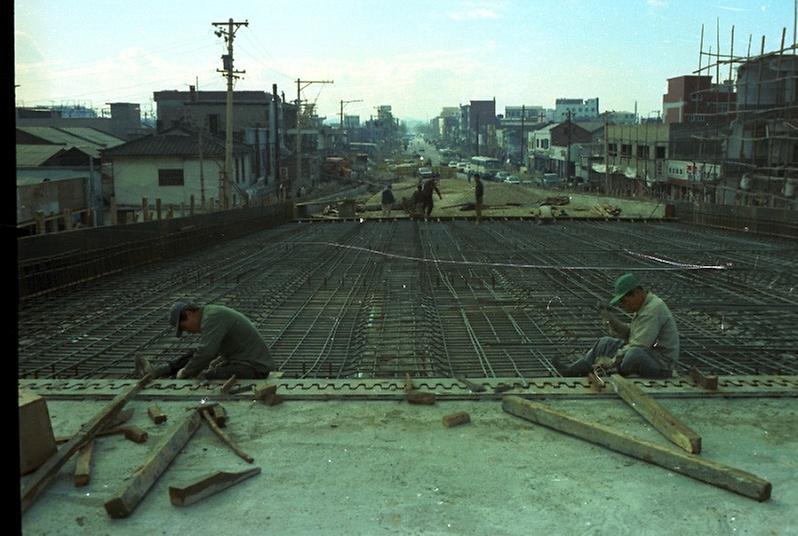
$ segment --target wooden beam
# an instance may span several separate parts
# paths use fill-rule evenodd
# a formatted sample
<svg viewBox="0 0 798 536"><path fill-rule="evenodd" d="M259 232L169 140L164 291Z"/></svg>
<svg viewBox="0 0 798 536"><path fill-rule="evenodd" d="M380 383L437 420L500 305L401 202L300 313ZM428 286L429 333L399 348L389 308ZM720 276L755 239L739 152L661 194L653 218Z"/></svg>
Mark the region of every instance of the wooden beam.
<svg viewBox="0 0 798 536"><path fill-rule="evenodd" d="M148 459L134 472L120 491L105 503L105 509L112 518L123 518L129 516L141 500L193 435L201 423L201 415L196 411L191 411L183 421L178 423L163 436Z"/></svg>
<svg viewBox="0 0 798 536"><path fill-rule="evenodd" d="M87 485L90 481L91 464L94 442L94 440L90 440L79 451L73 478L75 487L81 487Z"/></svg>
<svg viewBox="0 0 798 536"><path fill-rule="evenodd" d="M103 410L90 421L82 426L79 432L72 437L54 456L33 473L21 486L20 494L21 498L21 513L25 512L44 490L58 473L61 468L81 447L94 438L97 432L106 426L117 414L128 400L134 397L139 390L151 380L151 376L147 375L139 381L126 389L105 406Z"/></svg>
<svg viewBox="0 0 798 536"><path fill-rule="evenodd" d="M234 374L221 386L220 391L224 393L228 393L230 389L234 386L237 380L235 374Z"/></svg>
<svg viewBox="0 0 798 536"><path fill-rule="evenodd" d="M204 409L200 411L205 419L212 431L221 439L240 457L249 463L252 463L255 459L246 453L217 425L211 411L207 409Z"/></svg>
<svg viewBox="0 0 798 536"><path fill-rule="evenodd" d="M216 472L208 475L190 484L183 486L169 486L169 495L171 503L176 506L186 506L197 502L207 497L224 490L251 477L261 473L261 467L255 467L241 472Z"/></svg>
<svg viewBox="0 0 798 536"><path fill-rule="evenodd" d="M686 451L695 454L701 453L701 437L690 428L681 422L659 403L644 393L630 381L619 375L615 374L608 378L616 393L630 406L670 441Z"/></svg>
<svg viewBox="0 0 798 536"><path fill-rule="evenodd" d="M502 407L505 412L636 458L760 501L764 501L770 498L772 487L771 483L752 474L674 449L664 447L638 439L630 435L605 426L585 421L553 409L543 404L529 401L517 396L507 396L503 398Z"/></svg>

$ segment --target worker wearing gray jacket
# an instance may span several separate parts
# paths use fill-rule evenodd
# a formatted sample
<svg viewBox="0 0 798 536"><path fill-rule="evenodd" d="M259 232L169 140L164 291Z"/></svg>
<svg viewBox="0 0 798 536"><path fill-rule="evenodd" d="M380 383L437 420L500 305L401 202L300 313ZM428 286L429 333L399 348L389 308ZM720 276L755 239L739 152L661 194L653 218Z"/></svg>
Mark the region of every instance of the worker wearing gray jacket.
<svg viewBox="0 0 798 536"><path fill-rule="evenodd" d="M628 272L617 279L615 285L615 293L609 305L619 304L633 316L630 323L622 322L604 307L600 313L613 332L621 337L601 337L583 358L568 366L562 366L557 362L553 363L562 376L576 376L587 375L593 368L598 358L609 356L610 360L603 360L603 366L608 369L617 368L621 375L636 375L648 378L666 378L672 376L679 357L679 336L675 321L667 305L655 294L644 289L636 275Z"/></svg>
<svg viewBox="0 0 798 536"><path fill-rule="evenodd" d="M201 307L195 304L177 301L172 307L169 314L170 325L176 330L176 336L180 337L184 331L200 335L197 349L170 363L153 367L142 357L136 357L136 367L140 374L151 373L155 377L175 375L178 379L198 377L209 379L226 379L235 374L237 378L248 379L266 378L275 367L265 342L252 323L245 315L231 308L219 305L206 305Z"/></svg>

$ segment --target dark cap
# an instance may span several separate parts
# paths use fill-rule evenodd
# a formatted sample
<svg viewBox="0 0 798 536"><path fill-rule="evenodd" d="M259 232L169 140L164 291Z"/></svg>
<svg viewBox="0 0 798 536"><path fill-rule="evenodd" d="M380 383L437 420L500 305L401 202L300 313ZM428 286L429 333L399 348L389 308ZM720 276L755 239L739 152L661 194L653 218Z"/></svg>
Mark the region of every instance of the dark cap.
<svg viewBox="0 0 798 536"><path fill-rule="evenodd" d="M189 304L185 302L175 302L172 306L169 315L169 321L171 326L176 329L175 335L179 338L182 334L182 330L180 326L180 322L181 316L183 311Z"/></svg>
<svg viewBox="0 0 798 536"><path fill-rule="evenodd" d="M615 283L615 288L614 295L610 302L610 305L615 305L628 293L641 286L641 284L637 276L632 273L626 273L618 278Z"/></svg>

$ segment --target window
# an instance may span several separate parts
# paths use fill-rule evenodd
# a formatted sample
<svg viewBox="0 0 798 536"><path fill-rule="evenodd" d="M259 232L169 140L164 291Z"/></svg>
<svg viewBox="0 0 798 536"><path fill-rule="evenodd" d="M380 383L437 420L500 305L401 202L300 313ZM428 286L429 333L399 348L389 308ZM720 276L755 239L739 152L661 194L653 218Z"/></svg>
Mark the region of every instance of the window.
<svg viewBox="0 0 798 536"><path fill-rule="evenodd" d="M159 186L183 186L184 184L183 169L159 169L158 172Z"/></svg>
<svg viewBox="0 0 798 536"><path fill-rule="evenodd" d="M608 143L608 154L612 156L617 156L617 144L615 143Z"/></svg>
<svg viewBox="0 0 798 536"><path fill-rule="evenodd" d="M630 157L631 155L631 144L622 144L621 147L621 156L624 157Z"/></svg>
<svg viewBox="0 0 798 536"><path fill-rule="evenodd" d="M637 145L637 158L648 159L649 157L649 149L647 145Z"/></svg>
<svg viewBox="0 0 798 536"><path fill-rule="evenodd" d="M208 128L210 132L215 134L219 132L219 114L208 114Z"/></svg>
<svg viewBox="0 0 798 536"><path fill-rule="evenodd" d="M664 159L665 157L665 147L658 146L656 147L655 148L655 158L658 159Z"/></svg>

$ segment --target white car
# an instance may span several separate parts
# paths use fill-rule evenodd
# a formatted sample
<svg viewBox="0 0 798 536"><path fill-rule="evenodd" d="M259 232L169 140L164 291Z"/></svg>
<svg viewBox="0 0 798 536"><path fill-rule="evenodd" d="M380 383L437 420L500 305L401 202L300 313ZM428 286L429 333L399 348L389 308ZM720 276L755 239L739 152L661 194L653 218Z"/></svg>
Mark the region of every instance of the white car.
<svg viewBox="0 0 798 536"><path fill-rule="evenodd" d="M451 161L448 163L448 167L451 168L456 168L458 167L458 163L455 161Z"/></svg>
<svg viewBox="0 0 798 536"><path fill-rule="evenodd" d="M513 175L510 175L504 179L504 183L509 184L520 184L520 180L517 176Z"/></svg>
<svg viewBox="0 0 798 536"><path fill-rule="evenodd" d="M467 172L468 170L468 162L458 162L457 165L457 170L463 172Z"/></svg>
<svg viewBox="0 0 798 536"><path fill-rule="evenodd" d="M495 177L496 181L501 182L505 180L505 179L511 175L507 172L503 171L498 171L495 175Z"/></svg>
<svg viewBox="0 0 798 536"><path fill-rule="evenodd" d="M429 178L433 176L433 172L431 168L427 167L420 167L417 172L420 178Z"/></svg>

